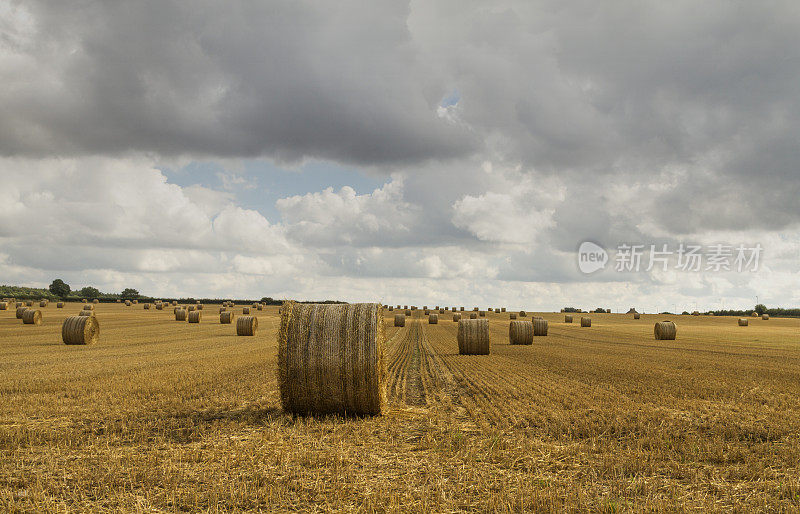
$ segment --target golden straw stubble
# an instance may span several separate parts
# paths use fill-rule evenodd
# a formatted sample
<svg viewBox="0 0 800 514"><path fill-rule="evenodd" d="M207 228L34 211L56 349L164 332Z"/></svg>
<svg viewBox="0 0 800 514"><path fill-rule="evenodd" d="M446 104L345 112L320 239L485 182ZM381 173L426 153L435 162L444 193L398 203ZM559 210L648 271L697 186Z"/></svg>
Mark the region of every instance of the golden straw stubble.
<svg viewBox="0 0 800 514"><path fill-rule="evenodd" d="M289 302L282 307L281 326L278 335L278 380L283 410L295 413L331 413L365 415L378 415L384 411L386 404L386 373L384 357L385 331L382 306L376 303L352 304L301 304Z"/></svg>
<svg viewBox="0 0 800 514"><path fill-rule="evenodd" d="M243 316L238 317L236 327L238 336L254 336L258 327L258 318L255 316Z"/></svg>
<svg viewBox="0 0 800 514"><path fill-rule="evenodd" d="M98 341L100 331L98 319L92 315L84 316L71 316L65 319L62 325L62 339L65 345L80 345L93 344Z"/></svg>
<svg viewBox="0 0 800 514"><path fill-rule="evenodd" d="M490 353L490 343L489 320L485 319L463 319L459 321L457 337L459 353L463 355L486 355Z"/></svg>

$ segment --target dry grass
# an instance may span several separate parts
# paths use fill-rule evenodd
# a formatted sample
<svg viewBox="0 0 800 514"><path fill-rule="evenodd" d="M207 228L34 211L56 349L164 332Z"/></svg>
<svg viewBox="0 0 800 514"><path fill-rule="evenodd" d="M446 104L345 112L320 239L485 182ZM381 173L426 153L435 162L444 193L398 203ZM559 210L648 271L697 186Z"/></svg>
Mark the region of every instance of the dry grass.
<svg viewBox="0 0 800 514"><path fill-rule="evenodd" d="M562 314L542 314L550 323L548 336L536 338L533 346L509 346L507 314L488 313L493 348L490 356L458 356L455 323L427 325L417 310L402 328L391 327L392 313L387 312L388 414L376 418L294 417L281 413L276 381L277 306L260 311L257 337L237 337L233 326L210 321L194 326L175 322L172 312L126 308L121 304L98 304L96 312L103 329L97 345L67 346L61 342L61 323L81 307L69 302L63 310L51 310L41 326L23 326L12 311L0 311L0 511L120 511L355 510L452 511L630 510L797 511L800 504L800 320L754 319L747 329L739 328L735 318L677 316L680 329L676 341L653 341L653 324L664 317L644 315L638 322L623 314L595 314L591 331L561 322Z"/></svg>

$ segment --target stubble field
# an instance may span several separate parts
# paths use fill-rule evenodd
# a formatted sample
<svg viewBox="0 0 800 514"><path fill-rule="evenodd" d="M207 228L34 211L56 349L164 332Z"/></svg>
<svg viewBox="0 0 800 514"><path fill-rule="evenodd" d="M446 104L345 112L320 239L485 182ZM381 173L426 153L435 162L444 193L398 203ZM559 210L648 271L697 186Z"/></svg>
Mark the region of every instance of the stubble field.
<svg viewBox="0 0 800 514"><path fill-rule="evenodd" d="M81 308L75 303L58 310L53 303L45 309L43 326L24 326L11 311L0 311L0 511L81 511L416 510L420 511L497 510L800 510L800 319L750 319L750 327L737 327L736 318L673 316L679 330L676 341L654 341L652 324L668 317L647 315L592 314L592 328L563 323L563 314L540 314L549 321L549 336L535 338L532 346L508 345L508 313L489 313L492 340L491 356L459 356L450 312L439 315L439 325L430 325L418 310L402 329L391 326L394 312L386 311L389 409L385 416L371 418L293 417L281 411L276 382L278 307L258 311L259 331L255 337L236 337L234 325L220 325L216 305L206 305L200 325L175 322L171 307L162 311L115 304L99 304L100 343L92 346L66 346L61 343L61 321Z"/></svg>

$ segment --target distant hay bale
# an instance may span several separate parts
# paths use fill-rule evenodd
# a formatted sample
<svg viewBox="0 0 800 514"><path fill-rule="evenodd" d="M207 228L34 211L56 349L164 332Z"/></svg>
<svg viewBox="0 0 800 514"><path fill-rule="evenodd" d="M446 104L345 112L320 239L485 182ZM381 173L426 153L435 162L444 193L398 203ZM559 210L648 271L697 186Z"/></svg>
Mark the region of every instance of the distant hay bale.
<svg viewBox="0 0 800 514"><path fill-rule="evenodd" d="M475 319L463 320L459 320L457 338L459 350L459 354L466 355L486 355L490 353L490 340L489 323L487 319Z"/></svg>
<svg viewBox="0 0 800 514"><path fill-rule="evenodd" d="M517 314L515 313L509 313L509 319L512 320L516 320L517 318Z"/></svg>
<svg viewBox="0 0 800 514"><path fill-rule="evenodd" d="M234 313L230 311L222 311L224 312L220 312L220 323L223 324L231 324L234 318Z"/></svg>
<svg viewBox="0 0 800 514"><path fill-rule="evenodd" d="M87 300L85 299L81 299L82 304L83 303L87 303Z"/></svg>
<svg viewBox="0 0 800 514"><path fill-rule="evenodd" d="M472 312L469 314L469 318L472 319L477 319L478 317L476 312Z"/></svg>
<svg viewBox="0 0 800 514"><path fill-rule="evenodd" d="M447 310L446 308L444 309L439 309L438 313L440 314L444 314Z"/></svg>
<svg viewBox="0 0 800 514"><path fill-rule="evenodd" d="M27 309L27 307L18 307L16 310L16 319L21 319L23 318L23 314Z"/></svg>
<svg viewBox="0 0 800 514"><path fill-rule="evenodd" d="M126 300L125 302L125 306L130 307L132 304L133 303L129 300Z"/></svg>
<svg viewBox="0 0 800 514"><path fill-rule="evenodd" d="M581 317L581 327L591 327L591 318L587 317Z"/></svg>
<svg viewBox="0 0 800 514"><path fill-rule="evenodd" d="M640 313L636 312L638 313L634 313L633 318L638 320L639 318L640 320Z"/></svg>
<svg viewBox="0 0 800 514"><path fill-rule="evenodd" d="M250 308L248 307L243 307L243 314L245 315L249 315L250 313Z"/></svg>
<svg viewBox="0 0 800 514"><path fill-rule="evenodd" d="M488 308L488 310L487 308L488 312L493 312L493 308Z"/></svg>
<svg viewBox="0 0 800 514"><path fill-rule="evenodd" d="M121 303L121 299L117 299L116 302L117 303Z"/></svg>
<svg viewBox="0 0 800 514"><path fill-rule="evenodd" d="M506 307L502 307L501 310L501 312L506 312Z"/></svg>
<svg viewBox="0 0 800 514"><path fill-rule="evenodd" d="M426 309L424 311L424 315L426 316L430 315L430 311Z"/></svg>
<svg viewBox="0 0 800 514"><path fill-rule="evenodd" d="M407 310L409 309L408 305L404 305L403 308L403 310Z"/></svg>
<svg viewBox="0 0 800 514"><path fill-rule="evenodd" d="M219 313L221 313L226 312L227 308L224 306L219 308Z"/></svg>
<svg viewBox="0 0 800 514"><path fill-rule="evenodd" d="M565 315L564 320L565 323L572 323L573 321L573 316L571 315Z"/></svg>
<svg viewBox="0 0 800 514"><path fill-rule="evenodd" d="M36 309L26 309L22 315L22 319L24 324L37 325L42 325L42 314L40 310Z"/></svg>
<svg viewBox="0 0 800 514"><path fill-rule="evenodd" d="M675 340L677 331L677 328L674 322L668 320L664 321L655 323L654 330L655 340Z"/></svg>
<svg viewBox="0 0 800 514"><path fill-rule="evenodd" d="M428 320L429 324L438 324L438 314L434 313L432 314L430 314Z"/></svg>
<svg viewBox="0 0 800 514"><path fill-rule="evenodd" d="M64 344L71 345L80 345L93 344L98 341L100 331L98 319L94 316L70 316L63 321L62 328L62 339Z"/></svg>
<svg viewBox="0 0 800 514"><path fill-rule="evenodd" d="M64 308L64 302L57 302L57 308Z"/></svg>
<svg viewBox="0 0 800 514"><path fill-rule="evenodd" d="M764 313L762 316L762 320L768 320L770 319L769 314Z"/></svg>
<svg viewBox="0 0 800 514"><path fill-rule="evenodd" d="M285 305L278 337L278 381L283 409L288 412L305 414L312 413L332 413L366 415L380 415L386 407L386 373L384 357L385 331L383 314L379 304L299 304L291 302Z"/></svg>
<svg viewBox="0 0 800 514"><path fill-rule="evenodd" d="M389 306L388 309L390 312L394 310L394 307L393 306Z"/></svg>
<svg viewBox="0 0 800 514"><path fill-rule="evenodd" d="M527 317L527 315L526 311L519 311L519 317Z"/></svg>
<svg viewBox="0 0 800 514"><path fill-rule="evenodd" d="M15 305L17 309L18 308L19 308L24 306L23 302L19 301L18 303L17 301Z"/></svg>
<svg viewBox="0 0 800 514"><path fill-rule="evenodd" d="M260 303L257 307L258 312L263 310L263 305L261 304Z"/></svg>
<svg viewBox="0 0 800 514"><path fill-rule="evenodd" d="M40 308L44 308L47 307L48 303L47 301L43 300L39 303Z"/></svg>
<svg viewBox="0 0 800 514"><path fill-rule="evenodd" d="M188 312L188 322L191 323L200 323L202 318L202 312L199 310L195 310Z"/></svg>
<svg viewBox="0 0 800 514"><path fill-rule="evenodd" d="M164 306L164 304L162 303L160 303L155 306L156 310L163 310Z"/></svg>
<svg viewBox="0 0 800 514"><path fill-rule="evenodd" d="M7 310L9 307L9 303L7 302L0 302L0 310Z"/></svg>
<svg viewBox="0 0 800 514"><path fill-rule="evenodd" d="M196 311L196 306L194 305L188 305L186 308L186 309L188 312L192 312Z"/></svg>
<svg viewBox="0 0 800 514"><path fill-rule="evenodd" d="M738 321L738 325L741 326L748 326L749 324L749 320L745 318L739 318Z"/></svg>
<svg viewBox="0 0 800 514"><path fill-rule="evenodd" d="M461 320L461 314L457 313L453 313L452 318L453 322L457 322Z"/></svg>
<svg viewBox="0 0 800 514"><path fill-rule="evenodd" d="M143 308L144 310L148 310L150 309L150 305L149 303L145 303L144 305L143 303Z"/></svg>
<svg viewBox="0 0 800 514"><path fill-rule="evenodd" d="M196 306L196 310L201 311L203 310L204 306L203 304L198 303Z"/></svg>
<svg viewBox="0 0 800 514"><path fill-rule="evenodd" d="M94 299L93 302L93 304L98 304L100 303L99 300L100 299Z"/></svg>
<svg viewBox="0 0 800 514"><path fill-rule="evenodd" d="M27 307L31 307L33 306L33 302L31 301L26 301L25 303Z"/></svg>
<svg viewBox="0 0 800 514"><path fill-rule="evenodd" d="M94 305L90 304L87 304L82 307L82 310L89 311L94 311Z"/></svg>
<svg viewBox="0 0 800 514"><path fill-rule="evenodd" d="M237 320L236 328L238 336L254 336L258 327L258 318L255 316L240 316Z"/></svg>
<svg viewBox="0 0 800 514"><path fill-rule="evenodd" d="M474 311L476 312L479 311L479 307L474 307L473 310Z"/></svg>
<svg viewBox="0 0 800 514"><path fill-rule="evenodd" d="M178 300L174 300L170 303L174 306L176 306L178 302L176 301Z"/></svg>
<svg viewBox="0 0 800 514"><path fill-rule="evenodd" d="M406 309L405 312L405 316L411 316L412 313L410 309Z"/></svg>
<svg viewBox="0 0 800 514"><path fill-rule="evenodd" d="M93 311L85 310L81 310L80 312L79 310L78 316L95 316L95 312Z"/></svg>
<svg viewBox="0 0 800 514"><path fill-rule="evenodd" d="M758 313L754 311L751 314L752 317L758 317Z"/></svg>
<svg viewBox="0 0 800 514"><path fill-rule="evenodd" d="M174 313L175 315L175 320L178 321L186 321L188 316L188 311L184 309L176 309Z"/></svg>
<svg viewBox="0 0 800 514"><path fill-rule="evenodd" d="M541 318L536 318L532 320L534 336L547 336L548 332L548 322Z"/></svg>
<svg viewBox="0 0 800 514"><path fill-rule="evenodd" d="M460 307L460 310L461 312L465 311L465 307L461 306L463 307Z"/></svg>
<svg viewBox="0 0 800 514"><path fill-rule="evenodd" d="M486 312L484 311L479 311L479 315L480 317L484 317L486 316Z"/></svg>
<svg viewBox="0 0 800 514"><path fill-rule="evenodd" d="M428 306L423 306L423 310L428 310ZM435 308L438 309L438 307Z"/></svg>
<svg viewBox="0 0 800 514"><path fill-rule="evenodd" d="M695 310L691 314L694 316L699 316L700 314L700 312Z"/></svg>
<svg viewBox="0 0 800 514"><path fill-rule="evenodd" d="M395 314L394 319L394 326L397 327L404 327L405 325L406 316L403 314Z"/></svg>
<svg viewBox="0 0 800 514"><path fill-rule="evenodd" d="M511 321L509 324L509 342L513 345L530 345L533 341L533 326L532 322L520 320L521 321Z"/></svg>

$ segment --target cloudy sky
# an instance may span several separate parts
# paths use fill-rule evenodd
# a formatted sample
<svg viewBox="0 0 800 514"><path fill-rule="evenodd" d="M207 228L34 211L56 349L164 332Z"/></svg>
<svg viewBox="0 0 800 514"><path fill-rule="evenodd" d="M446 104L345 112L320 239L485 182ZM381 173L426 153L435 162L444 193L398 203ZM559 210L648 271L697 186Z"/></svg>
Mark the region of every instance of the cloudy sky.
<svg viewBox="0 0 800 514"><path fill-rule="evenodd" d="M770 306L800 305L800 4L795 0L755 2L736 1L546 0L511 2L430 1L312 2L160 0L139 2L0 0L0 283L45 286L59 276L74 287L93 285L109 293L133 286L145 294L316 299L557 309L564 306L657 310L753 306L756 296ZM680 244L702 246L705 258L713 245L762 247L757 270L732 268L683 270L674 256L649 270L647 250L640 270L616 270L621 243L678 249ZM587 239L610 251L606 268L587 275L579 270L577 248Z"/></svg>

